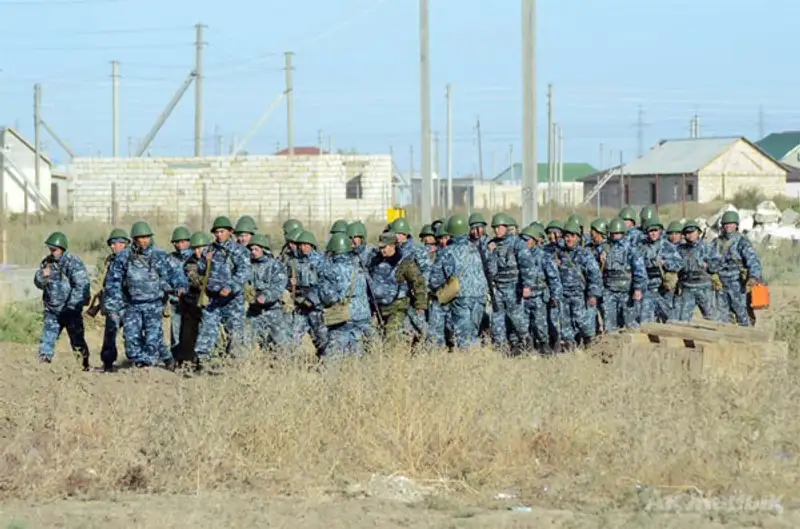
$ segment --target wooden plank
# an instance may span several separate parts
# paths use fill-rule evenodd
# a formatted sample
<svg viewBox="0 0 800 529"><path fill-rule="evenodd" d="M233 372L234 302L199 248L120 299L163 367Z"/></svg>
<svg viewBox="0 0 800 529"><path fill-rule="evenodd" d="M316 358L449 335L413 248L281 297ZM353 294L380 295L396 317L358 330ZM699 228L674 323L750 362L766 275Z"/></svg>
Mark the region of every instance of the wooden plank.
<svg viewBox="0 0 800 529"><path fill-rule="evenodd" d="M757 331L753 330L756 334L749 332L742 332L741 328L733 326L728 328L712 329L680 324L664 324L648 323L641 325L640 330L643 334L654 335L664 338L669 337L680 338L697 342L716 342L720 340L725 340L737 343L766 343L768 339L763 338L762 334Z"/></svg>
<svg viewBox="0 0 800 529"><path fill-rule="evenodd" d="M762 342L771 341L773 338L770 332L767 332L764 328L744 327L732 324L718 322L709 320L700 319L692 322L676 322L670 325L684 326L699 329L719 331L723 332L728 336L738 336L747 337L753 341Z"/></svg>

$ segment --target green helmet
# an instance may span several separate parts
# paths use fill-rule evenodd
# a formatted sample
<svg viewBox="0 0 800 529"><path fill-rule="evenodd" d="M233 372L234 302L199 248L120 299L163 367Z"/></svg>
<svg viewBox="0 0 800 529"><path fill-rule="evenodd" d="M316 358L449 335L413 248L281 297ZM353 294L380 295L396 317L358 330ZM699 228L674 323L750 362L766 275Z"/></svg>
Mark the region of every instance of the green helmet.
<svg viewBox="0 0 800 529"><path fill-rule="evenodd" d="M418 236L421 238L427 236L433 236L435 237L436 232L432 224L427 224L422 226L422 228ZM438 228L443 223L438 223L440 224L436 226L437 230Z"/></svg>
<svg viewBox="0 0 800 529"><path fill-rule="evenodd" d="M607 233L608 224L606 220L601 218L598 218L591 223L591 230L595 231L605 236Z"/></svg>
<svg viewBox="0 0 800 529"><path fill-rule="evenodd" d="M623 218L617 217L612 219L608 224L608 234L616 234L620 233L625 234L628 230L626 226Z"/></svg>
<svg viewBox="0 0 800 529"><path fill-rule="evenodd" d="M329 231L330 234L341 233L346 234L348 225L347 221L343 219L337 219L332 225Z"/></svg>
<svg viewBox="0 0 800 529"><path fill-rule="evenodd" d="M440 226L441 225L446 224L447 219L443 219L439 218L441 219L435 219L431 224L431 229L434 230Z"/></svg>
<svg viewBox="0 0 800 529"><path fill-rule="evenodd" d="M656 207L651 205L647 205L642 208L640 212L640 221L643 226L647 220L657 217L657 212Z"/></svg>
<svg viewBox="0 0 800 529"><path fill-rule="evenodd" d="M153 231L148 223L144 221L136 221L132 226L130 234L132 238L143 237L148 237L153 235Z"/></svg>
<svg viewBox="0 0 800 529"><path fill-rule="evenodd" d="M662 230L665 228L657 216L655 216L650 218L643 221L643 228L645 231L649 231L654 228Z"/></svg>
<svg viewBox="0 0 800 529"><path fill-rule="evenodd" d="M737 211L727 211L722 215L720 223L722 225L729 224L733 224L740 225L740 217Z"/></svg>
<svg viewBox="0 0 800 529"><path fill-rule="evenodd" d="M682 232L686 232L690 231L699 230L700 228L699 223L694 219L688 219L687 221L683 223L683 225Z"/></svg>
<svg viewBox="0 0 800 529"><path fill-rule="evenodd" d="M518 224L515 218L514 217L509 215L510 222L509 220L509 226L514 227L518 227Z"/></svg>
<svg viewBox="0 0 800 529"><path fill-rule="evenodd" d="M253 246L258 246L265 250L270 250L271 248L270 240L268 236L264 234L253 234L253 235L247 246L249 248Z"/></svg>
<svg viewBox="0 0 800 529"><path fill-rule="evenodd" d="M337 233L334 233L330 238L326 247L327 251L335 255L340 255L348 253L351 251L351 246L350 241L346 234L341 232Z"/></svg>
<svg viewBox="0 0 800 529"><path fill-rule="evenodd" d="M367 231L366 227L363 222L359 221L355 221L347 225L346 235L351 238L356 237L367 238Z"/></svg>
<svg viewBox="0 0 800 529"><path fill-rule="evenodd" d="M543 229L539 226L533 223L522 230L521 234L531 237L535 239L540 239L544 238L545 234Z"/></svg>
<svg viewBox="0 0 800 529"><path fill-rule="evenodd" d="M505 213L501 212L495 214L492 218L491 225L493 229L500 226L516 226L516 221L509 215Z"/></svg>
<svg viewBox="0 0 800 529"><path fill-rule="evenodd" d="M284 235L286 235L298 229L303 230L303 225L299 220L295 219L287 219L283 224L282 228Z"/></svg>
<svg viewBox="0 0 800 529"><path fill-rule="evenodd" d="M409 224L406 218L400 217L391 223L391 231L396 234L403 234L407 236L411 236L411 229Z"/></svg>
<svg viewBox="0 0 800 529"><path fill-rule="evenodd" d="M198 231L192 234L190 238L190 244L191 248L199 248L207 246L211 244L211 239L210 235L205 232Z"/></svg>
<svg viewBox="0 0 800 529"><path fill-rule="evenodd" d="M448 237L449 235L446 224L441 224L443 225L439 225L435 231L435 237L438 239L444 237Z"/></svg>
<svg viewBox="0 0 800 529"><path fill-rule="evenodd" d="M552 230L564 231L564 225L561 221L557 220L551 220L548 224L546 228L546 232L548 232Z"/></svg>
<svg viewBox="0 0 800 529"><path fill-rule="evenodd" d="M110 245L112 241L121 239L127 241L125 242L130 242L130 238L128 236L127 232L122 229L116 228L112 230L107 239L107 244Z"/></svg>
<svg viewBox="0 0 800 529"><path fill-rule="evenodd" d="M457 214L452 216L448 219L446 228L447 234L453 237L457 237L467 235L469 232L469 226L467 217L465 215Z"/></svg>
<svg viewBox="0 0 800 529"><path fill-rule="evenodd" d="M475 212L470 215L468 219L468 223L470 227L477 225L481 225L485 226L487 223L483 215L479 212Z"/></svg>
<svg viewBox="0 0 800 529"><path fill-rule="evenodd" d="M637 215L634 209L628 206L621 209L619 213L618 218L625 220L636 222L637 218Z"/></svg>
<svg viewBox="0 0 800 529"><path fill-rule="evenodd" d="M534 226L541 230L543 234L545 230L545 226L540 222L538 221L534 221L532 222L531 222L530 226Z"/></svg>
<svg viewBox="0 0 800 529"><path fill-rule="evenodd" d="M190 232L187 228L183 226L178 226L180 227L175 228L172 233L171 242L174 243L179 241L190 240L191 236Z"/></svg>
<svg viewBox="0 0 800 529"><path fill-rule="evenodd" d="M670 222L667 229L667 233L681 233L683 230L683 225L680 221L676 220L671 222Z"/></svg>
<svg viewBox="0 0 800 529"><path fill-rule="evenodd" d="M584 220L582 216L577 214L572 214L569 218L567 222L573 221L577 222L580 227L583 228L585 224Z"/></svg>
<svg viewBox="0 0 800 529"><path fill-rule="evenodd" d="M565 223L562 231L567 234L582 235L582 229L578 222L574 220Z"/></svg>
<svg viewBox="0 0 800 529"><path fill-rule="evenodd" d="M290 242L294 243L298 242L298 237L299 239L300 235L305 231L301 229L295 229L290 232L285 234L285 238L286 242Z"/></svg>
<svg viewBox="0 0 800 529"><path fill-rule="evenodd" d="M52 232L47 238L44 245L57 247L67 251L68 248L68 240L65 234L61 232Z"/></svg>
<svg viewBox="0 0 800 529"><path fill-rule="evenodd" d="M246 215L239 218L237 222L234 230L236 234L244 233L255 234L258 230L255 220L251 216Z"/></svg>
<svg viewBox="0 0 800 529"><path fill-rule="evenodd" d="M225 216L220 216L215 218L212 224L211 231L213 232L219 229L226 229L233 230L234 226L229 217Z"/></svg>
<svg viewBox="0 0 800 529"><path fill-rule="evenodd" d="M316 238L313 233L309 231L303 230L295 239L293 242L295 242L298 244L309 244L316 248L318 245Z"/></svg>

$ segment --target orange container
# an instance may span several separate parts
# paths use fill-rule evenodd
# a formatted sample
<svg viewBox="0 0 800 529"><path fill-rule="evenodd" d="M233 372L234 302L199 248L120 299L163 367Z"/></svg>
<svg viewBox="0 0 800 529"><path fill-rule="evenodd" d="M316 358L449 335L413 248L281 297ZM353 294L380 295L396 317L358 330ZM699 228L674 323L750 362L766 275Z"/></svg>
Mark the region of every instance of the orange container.
<svg viewBox="0 0 800 529"><path fill-rule="evenodd" d="M767 285L761 284L757 284L752 289L750 299L750 305L752 309L759 310L768 308L770 303L770 294Z"/></svg>

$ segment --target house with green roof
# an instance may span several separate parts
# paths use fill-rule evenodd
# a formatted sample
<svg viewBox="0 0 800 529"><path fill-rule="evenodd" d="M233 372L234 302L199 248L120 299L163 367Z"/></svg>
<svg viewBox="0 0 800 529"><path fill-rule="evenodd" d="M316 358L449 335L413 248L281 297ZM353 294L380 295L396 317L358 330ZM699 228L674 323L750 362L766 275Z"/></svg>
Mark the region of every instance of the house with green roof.
<svg viewBox="0 0 800 529"><path fill-rule="evenodd" d="M553 170L560 171L561 183L548 190L548 163L537 163L538 191L538 199L540 203L546 203L549 194L552 200L567 205L577 205L583 201L584 186L581 180L586 176L597 172L596 168L586 163L565 163L560 166L554 163ZM502 171L484 185L476 185L477 190L487 185L491 187L490 191L483 190L475 195L488 194L495 197L509 195L522 187L522 163L515 163ZM493 202L499 203L496 197Z"/></svg>
<svg viewBox="0 0 800 529"><path fill-rule="evenodd" d="M779 162L795 167L800 168L800 131L783 131L769 134L755 144L763 151Z"/></svg>

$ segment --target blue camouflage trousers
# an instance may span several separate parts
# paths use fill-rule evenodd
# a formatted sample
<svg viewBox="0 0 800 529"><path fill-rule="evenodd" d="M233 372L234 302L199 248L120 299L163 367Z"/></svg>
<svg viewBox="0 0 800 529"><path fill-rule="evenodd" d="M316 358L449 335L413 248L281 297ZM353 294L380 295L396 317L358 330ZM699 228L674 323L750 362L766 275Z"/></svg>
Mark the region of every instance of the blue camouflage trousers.
<svg viewBox="0 0 800 529"><path fill-rule="evenodd" d="M171 358L165 344L162 324L164 307L161 299L156 301L132 304L127 305L121 317L126 356L131 362L153 365L159 360L167 360Z"/></svg>
<svg viewBox="0 0 800 529"><path fill-rule="evenodd" d="M327 344L321 358L328 360L338 359L350 356L362 357L365 353L364 339L370 331L372 321L368 320L351 321L335 326L327 328L328 334Z"/></svg>
<svg viewBox="0 0 800 529"><path fill-rule="evenodd" d="M179 305L176 303L170 303L168 308L170 316L170 351L174 359L181 356L181 340L182 314Z"/></svg>
<svg viewBox="0 0 800 529"><path fill-rule="evenodd" d="M549 326L549 304L548 306L549 297L546 292L533 292L531 297L524 300L526 316L529 323L529 331L534 340L534 345L540 349L544 346L549 347L550 343Z"/></svg>
<svg viewBox="0 0 800 529"><path fill-rule="evenodd" d="M740 282L738 277L730 279L722 279L723 287L722 291L716 292L717 310L718 320L722 323L732 323L732 316L739 326L747 327L751 325L750 319L747 308L747 292L745 286Z"/></svg>
<svg viewBox="0 0 800 529"><path fill-rule="evenodd" d="M298 346L302 343L302 339L306 334L310 334L313 344L318 355L323 355L328 341L328 330L323 321L322 311L318 310L300 309L294 311L292 329L293 342Z"/></svg>
<svg viewBox="0 0 800 529"><path fill-rule="evenodd" d="M81 311L67 311L57 314L46 310L43 315L43 332L40 340L39 355L49 358L53 357L55 353L55 346L62 330L66 329L72 350L81 354L85 357L89 356L88 346L85 339L83 316Z"/></svg>
<svg viewBox="0 0 800 529"><path fill-rule="evenodd" d="M603 291L602 310L606 332L616 331L622 327L629 328L636 326L636 306L632 297L629 291L620 292L607 289Z"/></svg>
<svg viewBox="0 0 800 529"><path fill-rule="evenodd" d="M265 349L271 346L284 347L289 344L289 334L285 314L282 307L279 304L274 307L268 308L256 305L252 305L248 308L246 319L248 324L247 341L248 346L258 346Z"/></svg>
<svg viewBox="0 0 800 529"><path fill-rule="evenodd" d="M656 288L648 289L643 292L642 300L640 304L640 315L639 319L640 323L647 323L652 322L665 323L674 319L673 302L673 296L671 292L661 292L661 288L657 287Z"/></svg>
<svg viewBox="0 0 800 529"><path fill-rule="evenodd" d="M465 349L479 344L479 332L480 324L484 314L485 304L485 298L481 297L455 297L447 306L452 324L453 340L453 344L454 348Z"/></svg>
<svg viewBox="0 0 800 529"><path fill-rule="evenodd" d="M203 358L210 356L216 346L219 339L221 328L227 337L226 350L226 355L231 356L241 351L245 338L245 299L243 293L236 296L221 297L217 296L211 298L209 304L203 308L197 341L195 348L198 357Z"/></svg>
<svg viewBox="0 0 800 529"><path fill-rule="evenodd" d="M684 285L680 296L676 298L676 306L678 307L679 321L687 322L691 321L696 308L699 308L703 317L708 320L712 320L716 319L716 309L714 306L714 294L711 284L705 285Z"/></svg>
<svg viewBox="0 0 800 529"><path fill-rule="evenodd" d="M565 294L562 299L559 307L560 311L561 337L565 342L575 342L578 336L590 338L596 336L596 322L595 324L596 313L588 307L584 294L573 295Z"/></svg>
<svg viewBox="0 0 800 529"><path fill-rule="evenodd" d="M517 346L523 346L529 342L529 324L527 319L523 301L515 285L494 288L494 293L491 319L493 344L503 346L510 342ZM511 329L507 328L510 324Z"/></svg>
<svg viewBox="0 0 800 529"><path fill-rule="evenodd" d="M446 338L452 335L452 323L449 314L449 310L448 306L442 306L436 299L432 299L429 307L427 316L428 328L428 339L433 345L442 346L446 345Z"/></svg>
<svg viewBox="0 0 800 529"><path fill-rule="evenodd" d="M100 354L102 363L109 366L114 364L118 358L117 338L119 333L119 322L107 316L105 317L104 326L103 341Z"/></svg>

